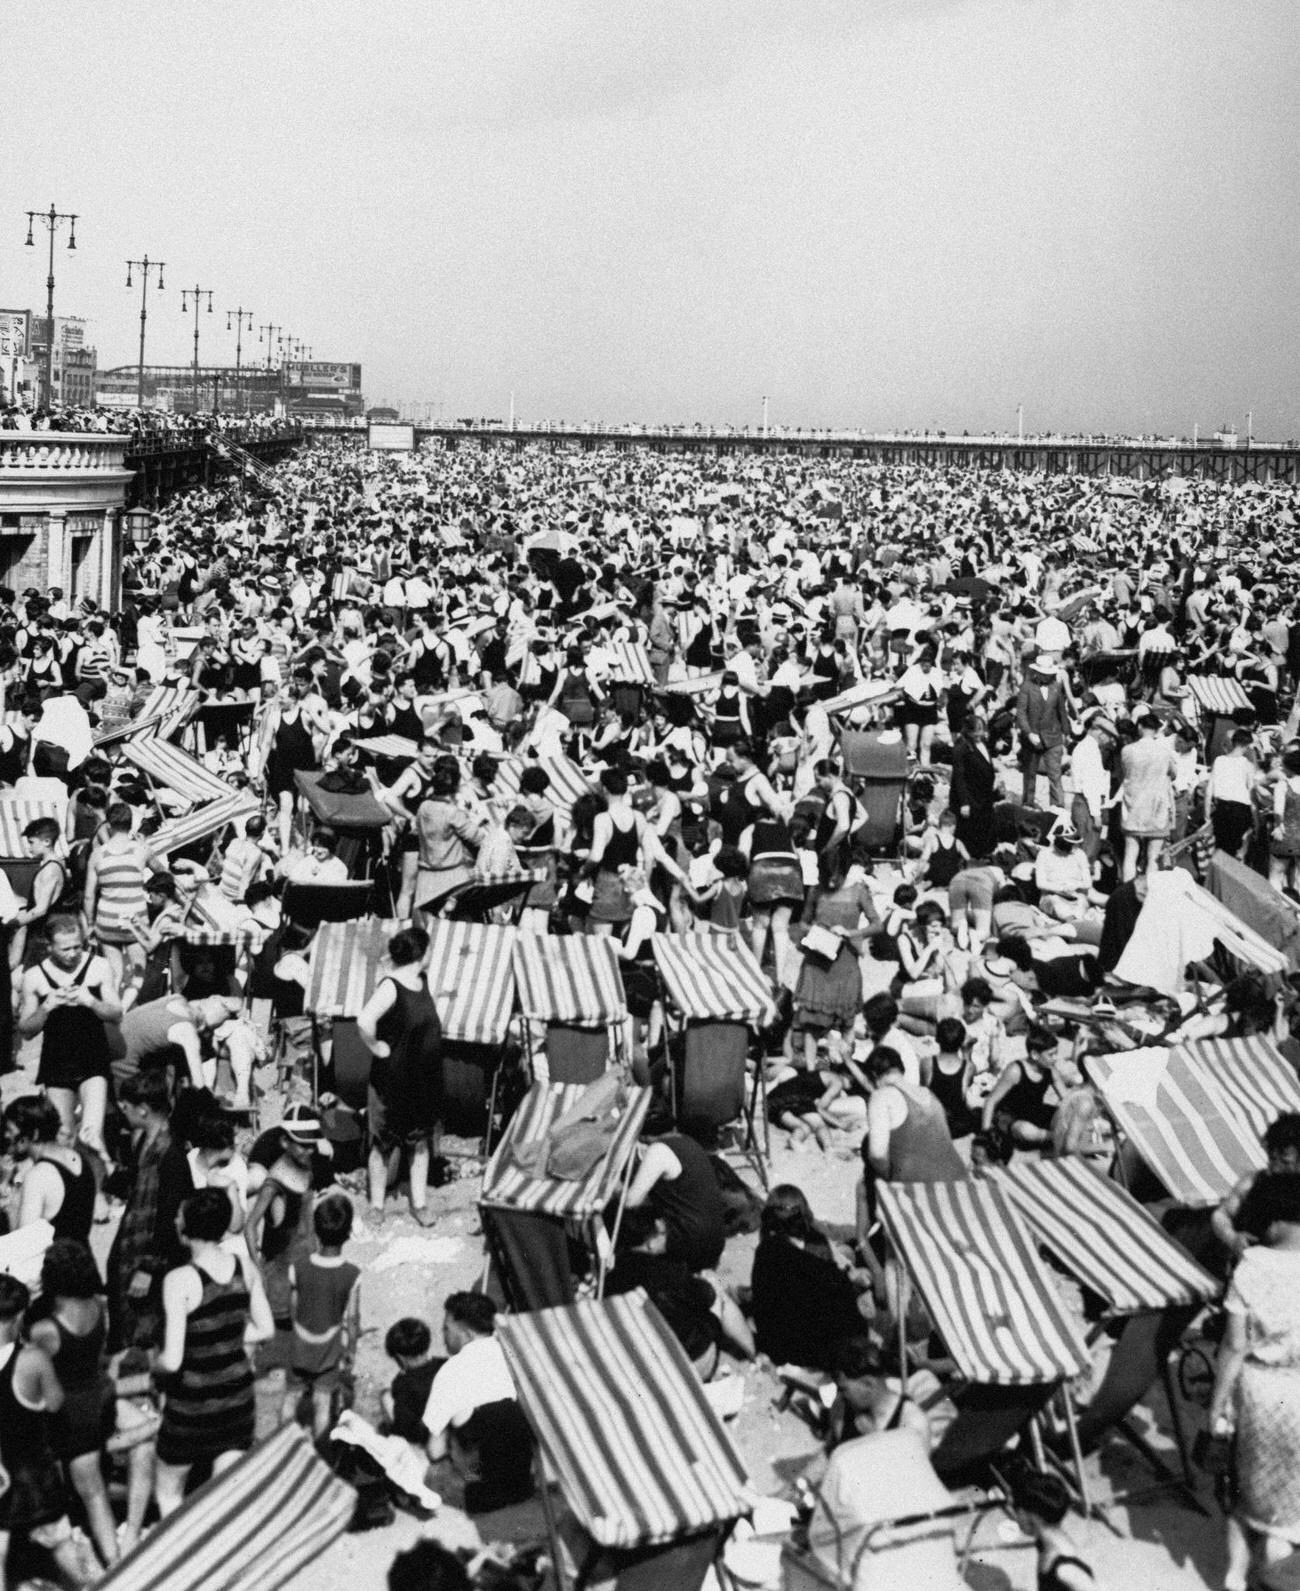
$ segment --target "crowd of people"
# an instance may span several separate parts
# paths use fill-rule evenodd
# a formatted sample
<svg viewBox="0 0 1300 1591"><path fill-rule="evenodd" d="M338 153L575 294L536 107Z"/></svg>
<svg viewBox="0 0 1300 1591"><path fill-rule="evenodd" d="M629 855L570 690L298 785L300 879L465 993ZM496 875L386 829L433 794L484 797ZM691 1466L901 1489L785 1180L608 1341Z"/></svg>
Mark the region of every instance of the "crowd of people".
<svg viewBox="0 0 1300 1591"><path fill-rule="evenodd" d="M0 784L60 810L26 829L33 874L25 899L0 884L11 993L0 993L0 1067L21 1067L6 1086L4 1176L11 1226L52 1225L36 1291L0 1275L0 1543L19 1536L83 1579L117 1560L205 1469L229 1464L254 1440L254 1370L281 1374L283 1412L325 1438L348 1393L365 1275L346 1254L356 1212L372 1229L393 1218L397 1174L419 1226L435 1225L429 1191L446 1113L427 930L467 881L523 876L520 930L611 938L628 991L630 1075L661 1099L632 1179L609 1289L646 1288L703 1376L756 1354L825 1374L837 1390L827 1441L908 1422L935 1442L952 1413L947 1363L919 1310L905 1321L910 1361L899 1365L876 1206L879 1184L987 1177L1016 1157L1077 1156L1108 1172L1118 1151L1086 1060L1109 1045L1089 1019L1122 999L1124 955L1160 870L1215 847L1265 876L1300 910L1300 743L1293 694L1300 677L1293 487L1022 476L768 456L756 461L468 445L393 458L332 441L299 451L255 501L204 490L173 500L125 561L120 613L71 603L63 592L0 591ZM727 1208L708 1149L666 1117L671 1056L650 945L664 931L709 933L747 946L771 985L777 1014L750 1056L783 1154L847 1149L859 1218L846 1242L822 1230L792 1171L766 1198L749 1286L723 1284ZM263 1127L248 1080L266 1053L266 1009L300 1013L309 936L280 910L287 884L343 882L356 859L299 797L305 771L340 795L372 795L390 816L376 868L401 920L357 1028L371 1059L365 1176L348 1191L341 1114L309 1096ZM1295 1146L1283 1121L1276 1164L1217 1217L1220 1272L1236 1264L1215 1420L1241 1432L1238 1524L1228 1584L1242 1585L1253 1535L1271 1558L1300 1543L1300 1303L1288 1269L1300 1232ZM485 1295L448 1296L441 1357L425 1320L389 1322L385 1344L398 1373L381 1419L461 1476L471 1512L519 1500L531 1490L526 1430ZM154 839L184 803L141 775L114 740L168 681L236 711L200 749L205 768L248 795L248 814L201 843L170 851ZM1167 1036L1274 1034L1293 1059L1294 989L1204 967L1205 999L1157 1003ZM260 953L186 943L184 916L199 891L218 890ZM902 769L885 826L856 776L845 728ZM1187 681L1205 673L1242 687L1235 711L1211 721ZM73 1551L76 1512L98 1563ZM581 796L556 783L563 765L578 771Z"/></svg>
<svg viewBox="0 0 1300 1591"><path fill-rule="evenodd" d="M53 403L11 402L0 407L0 431L109 434L126 435L136 447L147 441L176 444L213 435L239 441L299 433L300 424L267 413L199 412L173 412L154 407L114 407Z"/></svg>

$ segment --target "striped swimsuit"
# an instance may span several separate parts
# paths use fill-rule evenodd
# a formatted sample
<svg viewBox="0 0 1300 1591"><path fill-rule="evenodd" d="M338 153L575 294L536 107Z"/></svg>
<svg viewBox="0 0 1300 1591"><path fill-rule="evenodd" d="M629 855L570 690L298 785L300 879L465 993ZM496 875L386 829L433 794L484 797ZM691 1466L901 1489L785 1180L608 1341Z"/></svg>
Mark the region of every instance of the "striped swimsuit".
<svg viewBox="0 0 1300 1591"><path fill-rule="evenodd" d="M156 1455L163 1463L183 1466L230 1451L246 1450L253 1444L255 1411L253 1370L243 1338L249 1318L249 1295L238 1263L230 1281L222 1284L195 1266L203 1285L201 1301L188 1317L183 1362L167 1393Z"/></svg>

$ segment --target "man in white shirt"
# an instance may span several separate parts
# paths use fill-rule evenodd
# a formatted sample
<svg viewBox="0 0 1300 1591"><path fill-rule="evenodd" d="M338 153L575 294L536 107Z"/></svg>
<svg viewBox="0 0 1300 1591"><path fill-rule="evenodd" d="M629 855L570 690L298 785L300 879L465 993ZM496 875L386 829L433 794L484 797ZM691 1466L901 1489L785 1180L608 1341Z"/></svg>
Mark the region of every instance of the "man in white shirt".
<svg viewBox="0 0 1300 1591"><path fill-rule="evenodd" d="M1071 815L1085 854L1091 862L1096 860L1105 823L1105 814L1111 803L1111 776L1105 765L1104 756L1117 739L1117 731L1109 718L1099 711L1090 718L1085 736L1074 746L1071 755L1070 785L1073 791Z"/></svg>
<svg viewBox="0 0 1300 1591"><path fill-rule="evenodd" d="M522 1501L532 1493L532 1443L530 1430L520 1408L513 1379L494 1332L496 1305L481 1293L453 1292L445 1301L443 1337L449 1357L434 1378L422 1420L428 1433L427 1452L433 1462L448 1457L465 1480L465 1510L472 1514Z"/></svg>

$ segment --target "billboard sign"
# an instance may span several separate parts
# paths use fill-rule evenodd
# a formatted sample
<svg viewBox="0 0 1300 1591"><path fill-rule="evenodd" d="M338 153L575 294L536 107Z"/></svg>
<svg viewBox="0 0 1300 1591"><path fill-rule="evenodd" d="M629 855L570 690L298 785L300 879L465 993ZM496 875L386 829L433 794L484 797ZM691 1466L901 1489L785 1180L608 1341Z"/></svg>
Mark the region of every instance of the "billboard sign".
<svg viewBox="0 0 1300 1591"><path fill-rule="evenodd" d="M361 384L361 368L359 364L326 362L320 361L298 362L289 361L285 365L285 382L289 388L310 388L316 391L358 391Z"/></svg>
<svg viewBox="0 0 1300 1591"><path fill-rule="evenodd" d="M410 424L398 424L370 423L369 428L369 447L373 450L404 451L413 451L415 445L414 426Z"/></svg>
<svg viewBox="0 0 1300 1591"><path fill-rule="evenodd" d="M30 312L26 310L0 310L0 359L20 359L27 357Z"/></svg>

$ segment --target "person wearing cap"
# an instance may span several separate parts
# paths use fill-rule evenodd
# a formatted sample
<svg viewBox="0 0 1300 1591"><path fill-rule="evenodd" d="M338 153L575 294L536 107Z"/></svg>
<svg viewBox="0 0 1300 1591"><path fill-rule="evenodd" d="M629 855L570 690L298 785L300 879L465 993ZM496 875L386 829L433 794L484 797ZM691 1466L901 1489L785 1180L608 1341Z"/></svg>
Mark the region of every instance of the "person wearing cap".
<svg viewBox="0 0 1300 1591"><path fill-rule="evenodd" d="M1073 824L1063 818L1056 823L1049 837L1049 843L1041 848L1035 860L1035 882L1040 893L1039 908L1058 922L1074 924L1087 914L1091 905L1104 905L1104 897L1093 888L1090 864L1079 843L1080 837Z"/></svg>
<svg viewBox="0 0 1300 1591"><path fill-rule="evenodd" d="M1111 719L1100 709L1089 716L1084 736L1073 746L1070 759L1070 782L1073 793L1070 810L1071 821L1078 834L1083 851L1090 862L1095 862L1099 853L1109 810L1112 804L1111 775L1106 762L1119 736Z"/></svg>
<svg viewBox="0 0 1300 1591"><path fill-rule="evenodd" d="M1123 880L1135 877L1142 845L1146 846L1146 872L1157 871L1159 857L1173 827L1174 811L1173 781L1178 770L1172 743L1160 733L1162 725L1154 713L1148 712L1138 720L1140 738L1122 749L1121 823L1124 835Z"/></svg>

